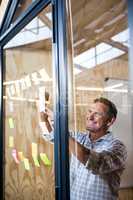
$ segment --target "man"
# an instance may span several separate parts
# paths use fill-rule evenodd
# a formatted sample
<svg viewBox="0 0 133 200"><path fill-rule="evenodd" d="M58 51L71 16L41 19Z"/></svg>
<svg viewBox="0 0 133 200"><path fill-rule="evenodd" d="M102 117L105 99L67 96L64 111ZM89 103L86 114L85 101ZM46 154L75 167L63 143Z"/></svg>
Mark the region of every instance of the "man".
<svg viewBox="0 0 133 200"><path fill-rule="evenodd" d="M105 98L101 97L102 98L95 99L93 104L88 110L86 121L86 133L76 132L78 133L70 133L71 136L69 141L70 147L71 156L70 169L70 194L71 200L116 200L118 196L118 191L120 184L120 178L123 171L125 167L125 162L127 153L124 145L121 141L113 137L112 133L108 131L109 127L113 124L116 119L117 115L117 110L115 106L112 102Z"/></svg>

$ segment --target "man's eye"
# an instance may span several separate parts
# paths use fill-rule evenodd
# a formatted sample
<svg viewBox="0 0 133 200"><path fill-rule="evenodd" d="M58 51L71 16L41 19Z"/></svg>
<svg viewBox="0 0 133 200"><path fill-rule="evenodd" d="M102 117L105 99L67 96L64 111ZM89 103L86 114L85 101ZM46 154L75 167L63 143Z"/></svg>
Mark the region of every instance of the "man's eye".
<svg viewBox="0 0 133 200"><path fill-rule="evenodd" d="M97 112L96 112L93 114L97 117L101 116L101 113Z"/></svg>
<svg viewBox="0 0 133 200"><path fill-rule="evenodd" d="M88 114L91 114L93 112L90 110L88 110Z"/></svg>

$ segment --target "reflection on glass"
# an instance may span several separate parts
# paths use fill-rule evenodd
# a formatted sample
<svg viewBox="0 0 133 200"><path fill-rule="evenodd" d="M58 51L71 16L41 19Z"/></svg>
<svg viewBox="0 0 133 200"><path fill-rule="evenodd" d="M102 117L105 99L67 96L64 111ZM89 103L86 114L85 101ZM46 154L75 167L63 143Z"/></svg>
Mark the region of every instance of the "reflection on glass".
<svg viewBox="0 0 133 200"><path fill-rule="evenodd" d="M75 123L73 123L73 129L71 134L76 140L70 139L70 150L72 153L70 156L70 173L71 195L71 200L76 199L96 199L96 195L98 195L98 199L116 199L117 192L119 192L120 199L124 194L122 188L133 186L133 176L131 170L133 156L132 139L132 132L131 103L130 98L132 94L129 87L128 51L129 45L129 31L127 21L127 3L124 1L112 1L100 2L100 8L98 5L99 1L87 1L89 2L79 1L75 2L71 0L73 37L73 46L74 54L73 52L74 74L75 79L74 90L75 96L74 107L76 107ZM117 120L108 126L110 131L112 131L114 136L119 138L120 141L125 144L128 155L126 162L126 168L122 176L120 187L114 183L109 178L110 176L116 180L113 174L108 173L105 175L101 169L101 175L99 171L101 160L99 160L100 152L104 155L103 150L108 151L110 146L100 143L100 137L94 139L90 136L91 130L86 128L89 126L94 129L98 124L104 115L103 108L95 107L98 104L92 107L93 100L100 97L108 98L115 104L118 110ZM97 193L105 186L108 191L103 189L104 193ZM94 154L89 154L89 150L94 150ZM112 190L112 185L115 185L116 191ZM83 147L87 147L86 152L83 152ZM85 155L88 154L88 158L85 162ZM124 151L122 159L126 158ZM100 188L98 188L98 180L100 184ZM90 114L86 115L88 109ZM105 179L108 184L104 184ZM96 165L96 160L97 158L98 165ZM97 139L99 139L99 145L97 140ZM87 123L91 123L88 126ZM101 178L103 175L104 179ZM110 192L110 197L108 192Z"/></svg>
<svg viewBox="0 0 133 200"><path fill-rule="evenodd" d="M50 26L52 22L50 17L51 5L45 9L31 22L5 46L4 52L5 56L5 62L6 68L4 84L4 93L5 127L5 157L6 161L5 172L5 199L22 199L26 200L33 199L45 199L54 200L54 177L53 162L54 164L53 155L53 144L47 142L45 137L49 132L44 120L41 117L41 113L45 113L46 110L53 110L52 67L52 47L51 28ZM53 126L52 121L50 121L51 127Z"/></svg>
<svg viewBox="0 0 133 200"><path fill-rule="evenodd" d="M1 24L5 11L8 4L9 0L3 0L1 1L0 2L0 24Z"/></svg>
<svg viewBox="0 0 133 200"><path fill-rule="evenodd" d="M19 17L22 13L23 15L23 12L25 12L31 4L35 1L37 0L30 0L26 1L20 0L15 12L15 14L14 14L12 22L14 23Z"/></svg>

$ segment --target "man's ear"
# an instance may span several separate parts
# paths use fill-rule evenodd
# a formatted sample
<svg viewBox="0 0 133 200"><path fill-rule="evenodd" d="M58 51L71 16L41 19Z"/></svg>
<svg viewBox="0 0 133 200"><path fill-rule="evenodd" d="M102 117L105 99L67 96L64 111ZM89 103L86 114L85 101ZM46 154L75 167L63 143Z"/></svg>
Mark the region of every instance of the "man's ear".
<svg viewBox="0 0 133 200"><path fill-rule="evenodd" d="M112 117L110 121L109 119L109 123L108 121L107 125L109 127L115 122L116 118L114 117Z"/></svg>

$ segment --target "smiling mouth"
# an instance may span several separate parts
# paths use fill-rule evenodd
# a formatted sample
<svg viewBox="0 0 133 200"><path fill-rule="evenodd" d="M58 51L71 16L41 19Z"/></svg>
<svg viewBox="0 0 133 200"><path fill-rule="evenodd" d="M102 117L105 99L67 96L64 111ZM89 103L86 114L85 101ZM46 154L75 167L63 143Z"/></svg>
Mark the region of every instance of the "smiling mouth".
<svg viewBox="0 0 133 200"><path fill-rule="evenodd" d="M97 123L98 122L92 121L94 120L90 120L86 122L88 123L86 124L90 124L93 125Z"/></svg>

